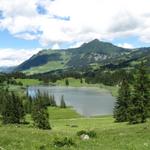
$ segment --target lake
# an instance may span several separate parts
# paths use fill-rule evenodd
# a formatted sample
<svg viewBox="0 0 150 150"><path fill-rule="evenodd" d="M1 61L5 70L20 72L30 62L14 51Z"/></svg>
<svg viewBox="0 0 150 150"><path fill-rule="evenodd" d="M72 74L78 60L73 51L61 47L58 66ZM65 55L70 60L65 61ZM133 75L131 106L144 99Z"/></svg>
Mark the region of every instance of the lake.
<svg viewBox="0 0 150 150"><path fill-rule="evenodd" d="M64 95L64 99L67 105L67 106L71 106L79 113L84 116L88 116L105 115L109 115L113 113L113 110L115 99L109 92L95 88L82 88L68 87L50 86L31 86L33 87L29 87L28 90L29 95L34 96L35 96L38 90L42 93L47 92L50 94L48 95L54 95L55 97L56 102L58 105L60 104L61 96Z"/></svg>

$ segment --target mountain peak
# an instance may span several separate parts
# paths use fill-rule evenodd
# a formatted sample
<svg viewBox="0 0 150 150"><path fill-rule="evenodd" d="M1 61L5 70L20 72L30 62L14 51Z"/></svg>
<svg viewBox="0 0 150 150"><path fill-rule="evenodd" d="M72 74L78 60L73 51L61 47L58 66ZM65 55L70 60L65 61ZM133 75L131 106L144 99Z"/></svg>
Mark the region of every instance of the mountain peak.
<svg viewBox="0 0 150 150"><path fill-rule="evenodd" d="M86 44L98 44L102 43L99 39L95 39L91 41Z"/></svg>
<svg viewBox="0 0 150 150"><path fill-rule="evenodd" d="M111 43L102 41L99 40L99 39L95 39L87 43L85 43L81 46L90 45L94 45L101 46L104 45L102 46L106 45L105 46L107 45L112 46L116 46Z"/></svg>
<svg viewBox="0 0 150 150"><path fill-rule="evenodd" d="M27 70L33 68L35 68L35 72L35 74L38 69L36 69L38 67L46 65L47 71L49 71L49 64L51 64L52 71L53 70L55 70L53 66L54 63L58 64L57 67L57 69L61 69L64 67L68 68L71 66L76 67L87 66L88 64L97 63L101 63L107 59L108 58L110 59L118 57L127 52L128 52L128 50L123 48L118 47L108 42L99 41L98 39L95 39L87 43L85 43L81 46L77 48L68 49L64 51L56 51L53 53L49 52L47 53L41 52L36 55L23 63L17 67L17 70ZM67 62L66 60L67 57Z"/></svg>
<svg viewBox="0 0 150 150"><path fill-rule="evenodd" d="M87 43L85 43L82 45L80 46L82 47L86 48L84 47L91 47L89 48L96 47L100 49L102 48L102 49L106 47L116 47L116 46L108 42L104 42L99 40L100 39L95 39Z"/></svg>
<svg viewBox="0 0 150 150"><path fill-rule="evenodd" d="M80 46L83 47L90 44L99 44L101 42L97 39L94 39L94 40L87 42L84 43Z"/></svg>
<svg viewBox="0 0 150 150"><path fill-rule="evenodd" d="M99 39L95 39L90 42L100 42L100 40Z"/></svg>
<svg viewBox="0 0 150 150"><path fill-rule="evenodd" d="M127 52L127 50L123 48L118 47L112 44L112 43L100 41L99 39L95 39L87 43L85 43L78 48L78 52L81 53L94 53L103 54L111 56L115 56L124 52Z"/></svg>

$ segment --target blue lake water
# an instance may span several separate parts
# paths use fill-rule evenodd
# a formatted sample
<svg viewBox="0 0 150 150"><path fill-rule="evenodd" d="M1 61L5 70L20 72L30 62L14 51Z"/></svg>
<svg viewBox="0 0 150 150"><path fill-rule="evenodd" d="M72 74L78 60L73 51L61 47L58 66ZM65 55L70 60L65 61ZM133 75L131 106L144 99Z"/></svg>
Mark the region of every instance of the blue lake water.
<svg viewBox="0 0 150 150"><path fill-rule="evenodd" d="M113 113L113 109L115 101L115 99L109 92L103 91L98 90L100 89L92 88L81 88L67 87L51 86L53 87L47 86L34 86L28 88L28 93L32 96L36 95L36 93L38 90L42 93L47 92L50 94L48 95L54 95L55 97L56 102L59 106L60 102L61 96L64 95L64 99L67 105L68 106L72 106L76 111L82 115L87 116L104 115L108 115Z"/></svg>

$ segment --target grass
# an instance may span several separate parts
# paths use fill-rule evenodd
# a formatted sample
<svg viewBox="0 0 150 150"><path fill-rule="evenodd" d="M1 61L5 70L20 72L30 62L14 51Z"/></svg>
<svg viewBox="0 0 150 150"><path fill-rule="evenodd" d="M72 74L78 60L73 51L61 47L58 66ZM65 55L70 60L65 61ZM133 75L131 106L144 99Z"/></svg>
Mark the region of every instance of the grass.
<svg viewBox="0 0 150 150"><path fill-rule="evenodd" d="M119 87L115 86L108 86L101 84L87 84L83 78L83 83L80 82L80 79L68 78L67 78L69 82L69 86L74 87L93 87L97 88L102 91L102 90L105 91L109 91L112 95L116 97L117 96ZM56 84L59 86L66 86L65 81L67 79L63 79L61 80L57 80Z"/></svg>
<svg viewBox="0 0 150 150"><path fill-rule="evenodd" d="M27 70L23 72L29 75L38 73L42 73L54 70L60 69L64 69L64 64L60 61L52 61L50 62L49 62L46 64L42 66L34 67L28 70Z"/></svg>
<svg viewBox="0 0 150 150"><path fill-rule="evenodd" d="M58 108L49 108L50 118L50 122L53 130L41 130L33 128L31 124L27 125L5 125L7 126L1 125L0 128L0 149L9 150L56 150L61 149L54 146L53 142L55 138L69 137L73 139L73 142L77 145L69 147L66 146L61 148L62 150L101 150L99 149L106 150L150 150L150 121L144 124L133 125L129 125L126 123L114 123L114 119L110 116L106 116L93 118L84 118L74 112L71 108L67 108L66 110ZM94 130L97 134L97 138L92 138L87 141L83 141L76 135L78 131L82 130ZM68 115L65 114L68 112Z"/></svg>
<svg viewBox="0 0 150 150"><path fill-rule="evenodd" d="M108 86L101 84L99 86L100 88L108 90L112 95L113 96L117 97L118 96L118 92L119 88L118 86Z"/></svg>
<svg viewBox="0 0 150 150"><path fill-rule="evenodd" d="M85 81L83 78L83 82L81 85L80 79L68 78L67 78L69 82L69 86L76 87L83 87L88 85L89 84L85 83ZM65 81L67 79L63 79L61 80L57 80L56 84L58 85L65 86L66 86Z"/></svg>
<svg viewBox="0 0 150 150"><path fill-rule="evenodd" d="M65 119L80 118L81 116L74 111L73 111L71 107L65 108L53 107L49 107L48 110L50 117L50 119L54 119L52 120L59 119L64 119L65 117Z"/></svg>
<svg viewBox="0 0 150 150"><path fill-rule="evenodd" d="M36 79L16 79L17 82L19 82L23 83L23 86L29 86L34 85L38 85L42 82Z"/></svg>
<svg viewBox="0 0 150 150"><path fill-rule="evenodd" d="M61 60L58 60L50 61L47 63L41 66L39 66L33 67L24 71L23 72L29 75L39 73L43 73L56 70L60 69L64 69L68 66L66 65L67 63L70 59L70 55L69 55L64 51L54 50L56 51L47 50L45 52L44 50L41 54L42 54L42 53L48 55L46 54L50 55L55 53L56 54L60 54L60 56Z"/></svg>

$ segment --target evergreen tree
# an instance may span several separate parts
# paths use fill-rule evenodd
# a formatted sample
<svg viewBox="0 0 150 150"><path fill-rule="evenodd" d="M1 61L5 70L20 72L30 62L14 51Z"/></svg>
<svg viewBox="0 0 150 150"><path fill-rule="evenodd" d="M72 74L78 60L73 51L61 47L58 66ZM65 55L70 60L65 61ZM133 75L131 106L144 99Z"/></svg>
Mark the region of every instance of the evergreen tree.
<svg viewBox="0 0 150 150"><path fill-rule="evenodd" d="M24 115L25 115L23 106L22 102L19 97L20 96L18 96L13 92L12 92L9 94L8 92L4 99L3 107L2 112L2 119L4 124L13 123L20 123L22 119L23 120L24 119Z"/></svg>
<svg viewBox="0 0 150 150"><path fill-rule="evenodd" d="M83 83L83 79L81 77L80 81L81 85Z"/></svg>
<svg viewBox="0 0 150 150"><path fill-rule="evenodd" d="M26 97L24 101L24 106L25 112L30 114L32 111L32 106L34 99L33 100L31 96L27 97Z"/></svg>
<svg viewBox="0 0 150 150"><path fill-rule="evenodd" d="M56 107L57 105L55 100L55 96L53 96L55 95L51 96L51 106Z"/></svg>
<svg viewBox="0 0 150 150"><path fill-rule="evenodd" d="M34 121L36 127L40 128L41 129L51 129L49 122L49 115L47 111L47 108L43 107L43 101L40 99L36 99L34 102L33 108L32 111L32 117Z"/></svg>
<svg viewBox="0 0 150 150"><path fill-rule="evenodd" d="M44 94L41 94L41 98L43 101L43 103L45 107L50 106L50 99L48 93L49 92L44 92Z"/></svg>
<svg viewBox="0 0 150 150"><path fill-rule="evenodd" d="M138 70L138 72L135 80L133 94L129 111L129 123L131 124L142 123L146 122L146 120L148 117L149 112L150 108L150 95L149 80L146 68L142 62Z"/></svg>
<svg viewBox="0 0 150 150"><path fill-rule="evenodd" d="M4 90L1 86L0 89L0 114L2 114L2 109L4 108L3 104L4 104L5 99L7 92L6 94L6 90Z"/></svg>
<svg viewBox="0 0 150 150"><path fill-rule="evenodd" d="M60 108L66 108L66 105L64 100L64 96L62 95L61 97Z"/></svg>
<svg viewBox="0 0 150 150"><path fill-rule="evenodd" d="M69 86L69 80L67 78L65 81L66 86Z"/></svg>
<svg viewBox="0 0 150 150"><path fill-rule="evenodd" d="M121 84L121 86L119 90L119 94L117 98L116 104L114 110L114 117L116 120L116 122L123 122L128 120L128 110L131 98L130 86L129 85L128 81L125 79L124 79Z"/></svg>
<svg viewBox="0 0 150 150"><path fill-rule="evenodd" d="M37 94L34 101L39 101L42 108L47 108L45 97L44 93L43 95L38 89Z"/></svg>

